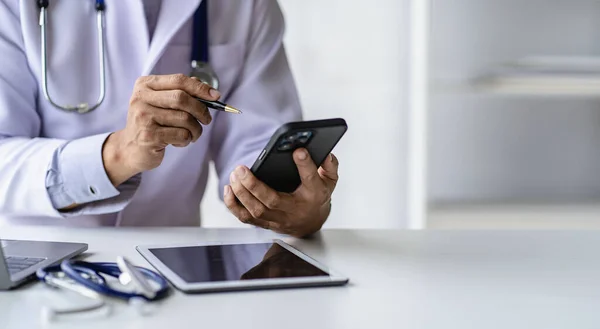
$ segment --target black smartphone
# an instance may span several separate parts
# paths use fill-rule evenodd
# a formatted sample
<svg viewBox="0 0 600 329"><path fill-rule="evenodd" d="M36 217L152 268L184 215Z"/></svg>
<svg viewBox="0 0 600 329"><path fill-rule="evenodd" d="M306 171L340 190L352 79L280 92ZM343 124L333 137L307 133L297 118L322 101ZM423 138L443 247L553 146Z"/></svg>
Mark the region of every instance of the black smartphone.
<svg viewBox="0 0 600 329"><path fill-rule="evenodd" d="M292 153L298 148L305 148L318 168L331 152L347 130L347 125L344 119L336 118L334 119L294 122L287 123L280 127L272 136L270 140L257 159L251 169L254 175L260 180L277 191L290 193L296 190L301 183L298 171Z"/></svg>

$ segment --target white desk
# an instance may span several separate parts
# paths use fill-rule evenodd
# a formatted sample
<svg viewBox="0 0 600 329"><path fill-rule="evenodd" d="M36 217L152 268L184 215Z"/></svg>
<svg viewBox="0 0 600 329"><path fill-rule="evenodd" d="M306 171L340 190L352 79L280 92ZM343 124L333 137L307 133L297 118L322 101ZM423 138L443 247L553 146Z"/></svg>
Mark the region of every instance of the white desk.
<svg viewBox="0 0 600 329"><path fill-rule="evenodd" d="M320 238L312 241L287 240L302 250L351 278L350 286L200 295L185 295L178 292L162 303L153 317L139 318L124 305L116 308L112 317L91 321L59 321L50 328L157 328L163 329L188 328L345 328L562 328L600 328L600 232L584 232L398 231L377 231L371 230L349 231L332 230L322 232ZM138 244L184 242L253 240L273 236L267 232L251 230L205 230L196 228L152 229L72 229L58 228L4 227L0 232L3 238L58 240L88 242L92 260L112 261L121 253L140 265L148 265L133 248ZM38 283L16 291L0 292L0 328L38 328L39 296L47 290Z"/></svg>

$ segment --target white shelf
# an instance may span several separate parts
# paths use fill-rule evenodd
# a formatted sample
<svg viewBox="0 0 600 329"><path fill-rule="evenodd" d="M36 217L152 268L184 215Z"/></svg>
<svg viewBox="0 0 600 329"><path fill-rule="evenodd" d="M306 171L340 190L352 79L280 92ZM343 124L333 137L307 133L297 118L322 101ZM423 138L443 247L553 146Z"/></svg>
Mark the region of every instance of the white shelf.
<svg viewBox="0 0 600 329"><path fill-rule="evenodd" d="M552 56L530 56L493 67L489 71L470 81L475 91L490 93L511 95L576 96L600 96L600 57L586 57L566 56L562 57Z"/></svg>
<svg viewBox="0 0 600 329"><path fill-rule="evenodd" d="M546 203L514 204L506 203L504 204L462 204L433 206L430 210L428 228L437 229L513 229L519 230L528 229L558 230L571 229L600 229L600 203L556 203L550 204Z"/></svg>

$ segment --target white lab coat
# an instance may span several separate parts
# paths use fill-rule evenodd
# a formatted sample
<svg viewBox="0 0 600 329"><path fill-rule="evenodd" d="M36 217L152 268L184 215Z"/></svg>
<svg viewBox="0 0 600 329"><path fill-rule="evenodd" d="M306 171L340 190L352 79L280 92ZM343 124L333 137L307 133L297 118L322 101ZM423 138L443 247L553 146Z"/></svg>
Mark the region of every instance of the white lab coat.
<svg viewBox="0 0 600 329"><path fill-rule="evenodd" d="M48 103L41 92L39 10L34 0L0 0L0 183L0 213L13 223L59 224L88 226L109 225L197 225L199 221L199 204L204 192L209 161L213 160L220 178L219 191L210 191L221 195L224 184L228 183L230 172L239 164L251 165L275 129L284 122L300 119L300 107L295 87L282 44L284 25L283 16L276 0L212 0L209 4L210 61L220 78L223 100L243 110L243 115L233 115L212 111L214 121L204 131L199 141L185 148L168 148L162 165L153 171L143 173L141 183L129 204L121 212L67 217L53 208L45 186L46 173L54 150L66 141L118 130L125 126L129 100L135 80L140 76L151 74L189 73L192 19L200 0L163 0L155 32L150 45L142 0L106 0L106 34L107 92L105 101L97 110L85 115L61 112ZM71 104L82 101L94 103L98 95L97 43L94 0L50 0L48 37L50 93L59 104Z"/></svg>

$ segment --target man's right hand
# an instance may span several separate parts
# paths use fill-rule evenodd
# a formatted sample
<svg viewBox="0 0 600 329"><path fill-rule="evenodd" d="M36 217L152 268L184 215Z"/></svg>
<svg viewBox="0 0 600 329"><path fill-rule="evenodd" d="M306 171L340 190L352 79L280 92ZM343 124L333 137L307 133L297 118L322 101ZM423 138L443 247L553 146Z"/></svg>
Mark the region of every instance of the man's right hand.
<svg viewBox="0 0 600 329"><path fill-rule="evenodd" d="M208 100L218 100L221 93L196 79L180 74L142 77L136 81L130 103L126 127L110 135L107 139L103 147L102 153L105 169L114 186L118 186L134 175L157 167L161 164L167 146L185 147L191 142L197 141L203 132L201 124L210 124L212 117L204 104L192 97L196 97Z"/></svg>

